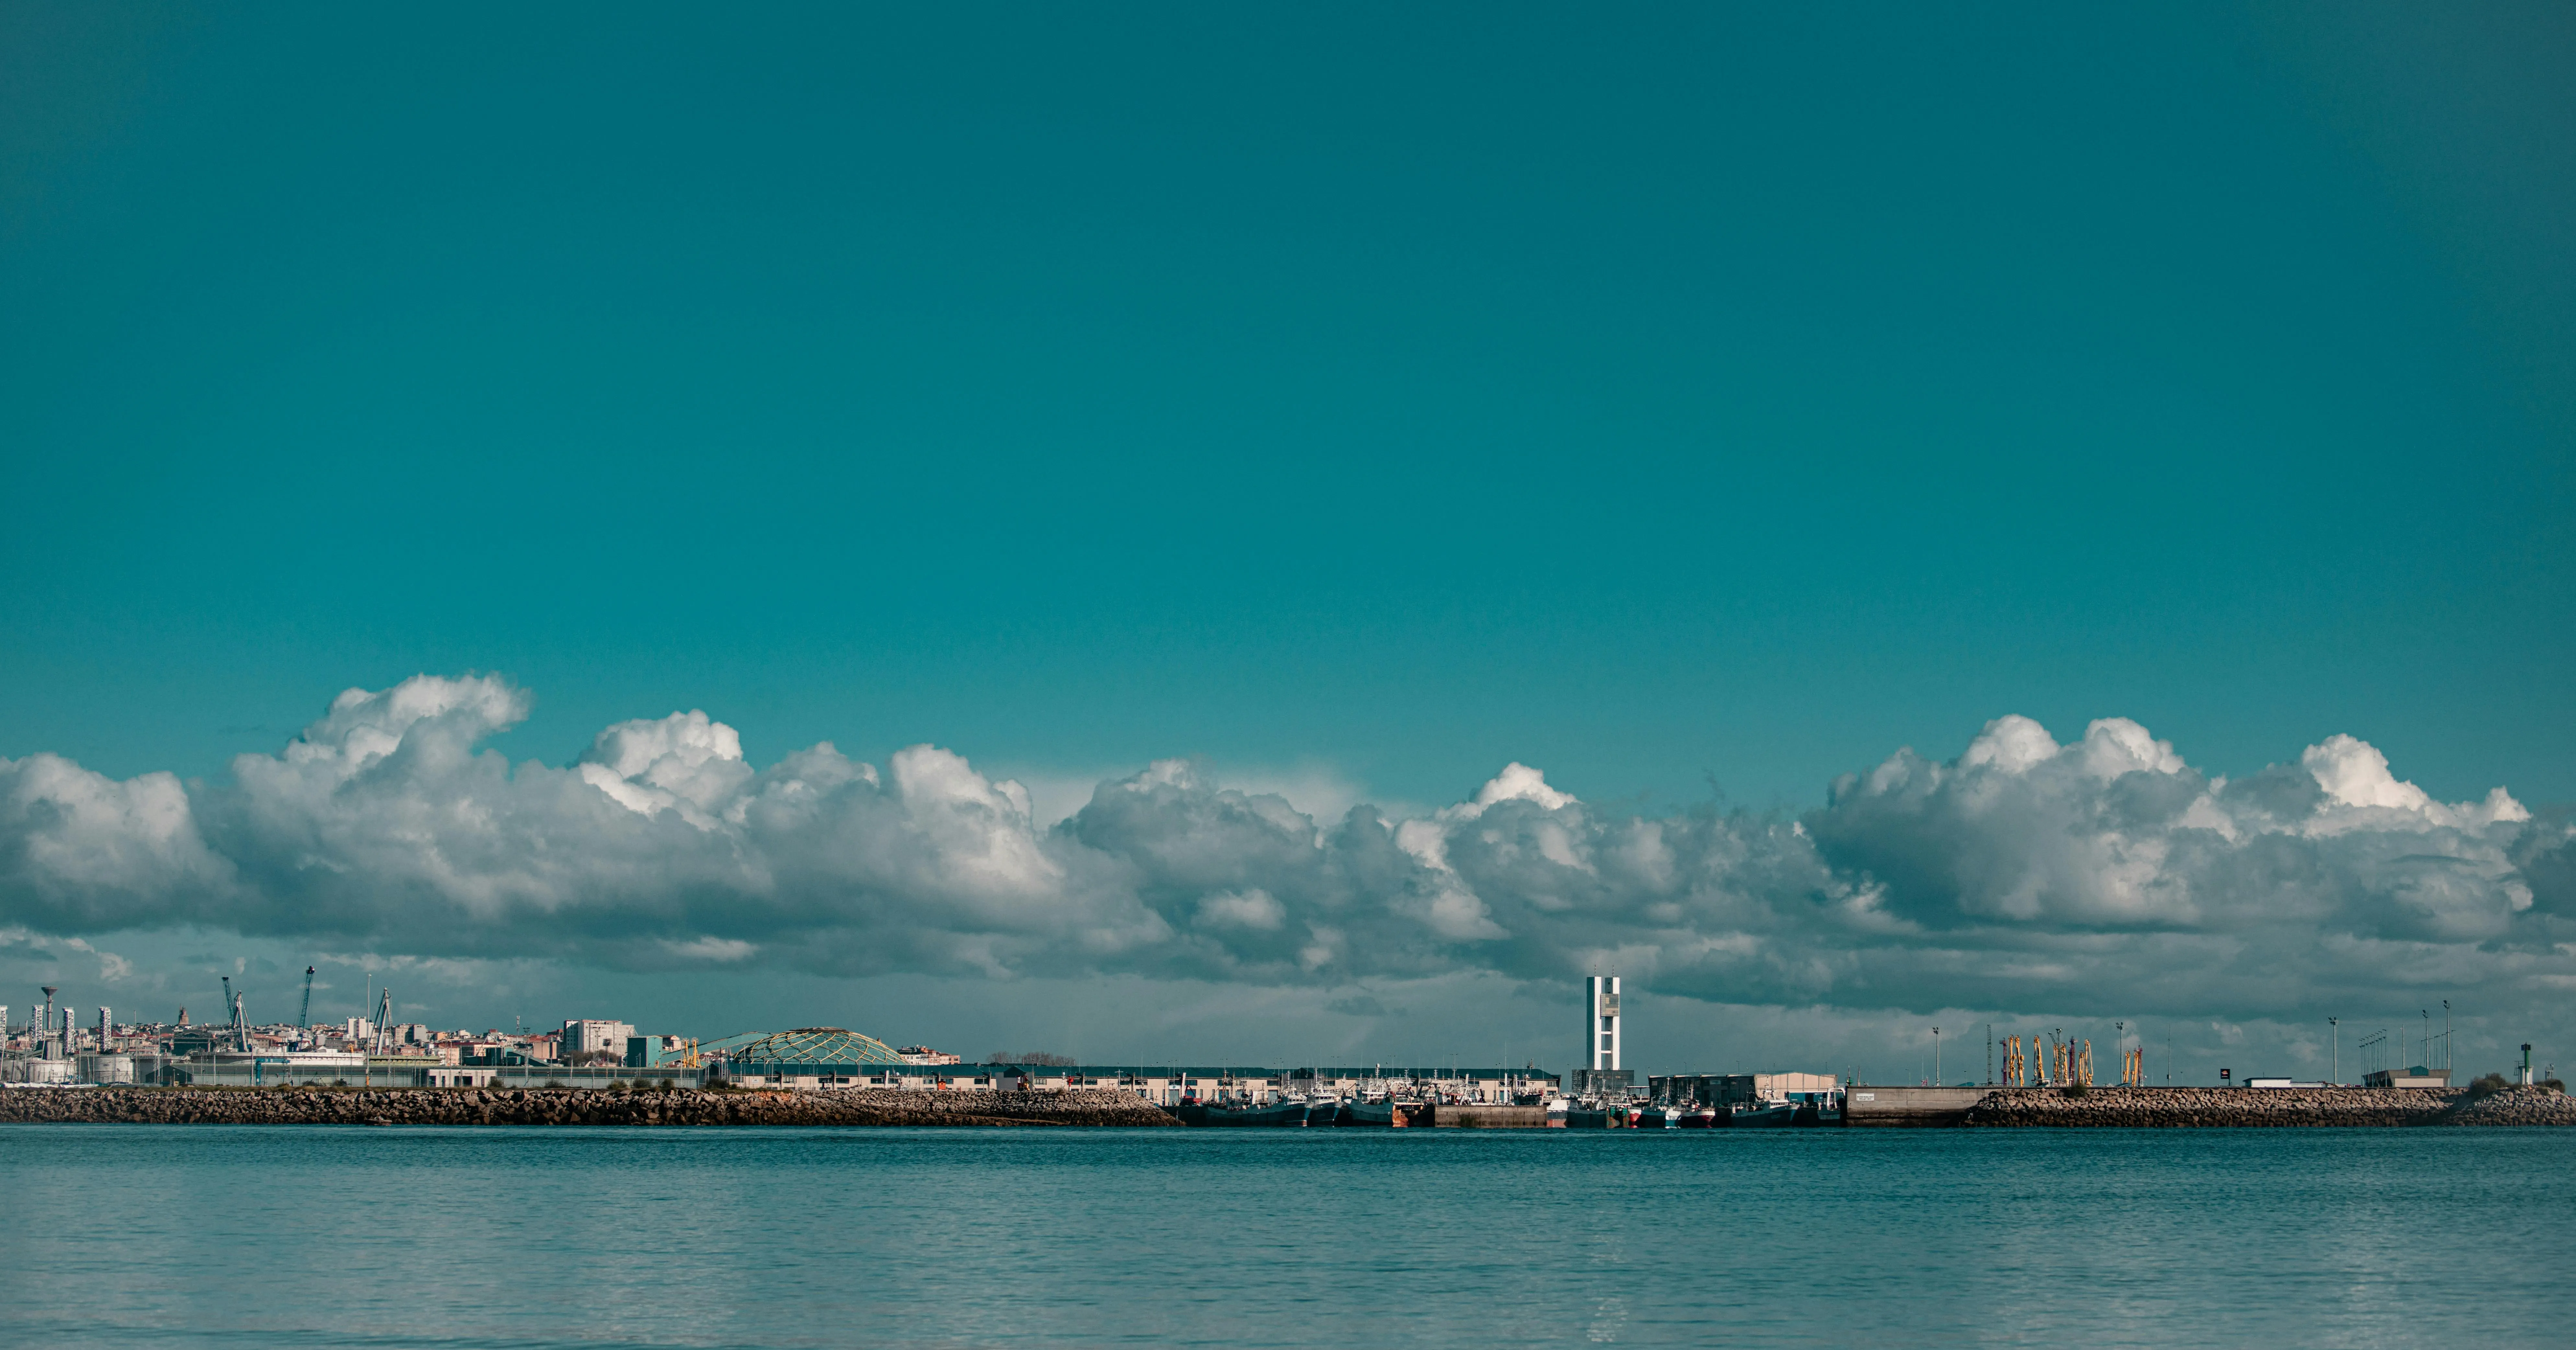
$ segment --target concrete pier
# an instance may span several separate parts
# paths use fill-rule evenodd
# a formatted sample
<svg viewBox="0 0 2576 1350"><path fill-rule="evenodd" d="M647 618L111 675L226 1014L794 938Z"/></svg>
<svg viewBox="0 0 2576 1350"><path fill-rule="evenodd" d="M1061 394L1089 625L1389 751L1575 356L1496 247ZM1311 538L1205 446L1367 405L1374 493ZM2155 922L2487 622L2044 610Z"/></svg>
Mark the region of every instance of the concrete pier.
<svg viewBox="0 0 2576 1350"><path fill-rule="evenodd" d="M2480 1097L2454 1091L2363 1088L2296 1089L2095 1087L2073 1096L2058 1088L1970 1088L1854 1087L1847 1101L1845 1123L1856 1128L1893 1126L2182 1128L2381 1127L2432 1125L2576 1126L2576 1099L2544 1088L2516 1088Z"/></svg>
<svg viewBox="0 0 2576 1350"><path fill-rule="evenodd" d="M1435 1128L1502 1129L1540 1129L1546 1127L1546 1109L1542 1106L1528 1106L1497 1104L1455 1104L1441 1103L1431 1109L1428 1124Z"/></svg>

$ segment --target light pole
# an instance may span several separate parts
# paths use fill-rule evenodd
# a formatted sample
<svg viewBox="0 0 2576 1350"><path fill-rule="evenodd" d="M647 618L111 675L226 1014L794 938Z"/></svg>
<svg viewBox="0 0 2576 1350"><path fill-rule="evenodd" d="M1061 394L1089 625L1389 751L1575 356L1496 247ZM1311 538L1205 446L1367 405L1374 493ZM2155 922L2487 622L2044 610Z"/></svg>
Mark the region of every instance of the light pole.
<svg viewBox="0 0 2576 1350"><path fill-rule="evenodd" d="M2126 1086L2127 1074L2127 1065L2125 1057L2125 1021L2115 1021L2115 1052L2121 1065L2121 1084Z"/></svg>
<svg viewBox="0 0 2576 1350"><path fill-rule="evenodd" d="M1941 1080L1940 1057L1940 1028L1936 1026L1932 1028L1934 1039L1935 1060L1933 1076L1934 1085L1938 1086Z"/></svg>
<svg viewBox="0 0 2576 1350"><path fill-rule="evenodd" d="M2446 1086L2451 1086L2449 1075L2453 1060L2453 1049L2451 1017L2451 1005L2447 998L2441 1001L2445 1011L2445 1052L2443 1058L2443 1068Z"/></svg>
<svg viewBox="0 0 2576 1350"><path fill-rule="evenodd" d="M2331 1064L2332 1086L2340 1087L2339 1066L2339 1019L2329 1016L2330 1035L2333 1045Z"/></svg>

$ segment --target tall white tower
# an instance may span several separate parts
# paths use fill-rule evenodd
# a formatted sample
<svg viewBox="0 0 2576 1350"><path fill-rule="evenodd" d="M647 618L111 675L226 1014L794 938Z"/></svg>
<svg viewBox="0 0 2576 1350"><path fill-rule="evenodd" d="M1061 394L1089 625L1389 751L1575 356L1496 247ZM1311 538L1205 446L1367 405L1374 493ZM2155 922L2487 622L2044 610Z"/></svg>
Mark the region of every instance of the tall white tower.
<svg viewBox="0 0 2576 1350"><path fill-rule="evenodd" d="M1619 1070L1622 1066L1621 1054L1620 977L1587 976L1587 1067L1591 1070Z"/></svg>

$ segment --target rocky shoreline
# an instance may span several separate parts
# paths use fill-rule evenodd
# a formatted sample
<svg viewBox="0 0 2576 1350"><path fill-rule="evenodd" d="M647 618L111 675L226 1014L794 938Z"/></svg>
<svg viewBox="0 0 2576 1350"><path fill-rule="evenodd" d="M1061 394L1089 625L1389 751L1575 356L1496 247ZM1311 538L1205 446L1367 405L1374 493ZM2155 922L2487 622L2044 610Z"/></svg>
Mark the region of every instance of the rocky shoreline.
<svg viewBox="0 0 2576 1350"><path fill-rule="evenodd" d="M2482 1097L2412 1089L2234 1089L2097 1087L2075 1098L2054 1089L1997 1089L1965 1113L1958 1123L1966 1128L2065 1127L2192 1128L2471 1126L2576 1126L2576 1099L2547 1088L2511 1088Z"/></svg>
<svg viewBox="0 0 2576 1350"><path fill-rule="evenodd" d="M0 1090L0 1123L270 1124L657 1126L1170 1126L1178 1123L1170 1114L1133 1096L1113 1091L1038 1092L858 1090L795 1093L733 1090L615 1091L563 1088L534 1089L126 1088Z"/></svg>

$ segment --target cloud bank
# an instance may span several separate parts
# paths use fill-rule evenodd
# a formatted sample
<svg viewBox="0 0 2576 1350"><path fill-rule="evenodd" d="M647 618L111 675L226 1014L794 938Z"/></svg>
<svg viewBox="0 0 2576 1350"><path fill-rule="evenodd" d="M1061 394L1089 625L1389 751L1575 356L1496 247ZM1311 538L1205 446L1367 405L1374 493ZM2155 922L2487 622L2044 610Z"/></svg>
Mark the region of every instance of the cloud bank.
<svg viewBox="0 0 2576 1350"><path fill-rule="evenodd" d="M573 765L509 762L478 744L528 715L530 695L501 679L422 676L383 691L347 690L281 754L240 756L230 786L189 785L164 772L115 781L52 754L0 761L0 924L58 936L194 926L436 957L544 956L622 970L785 967L822 974L1133 975L1320 987L1471 972L1550 980L1613 967L1661 992L1718 1001L1885 1009L2107 1007L2184 1016L2263 1017L2402 988L2479 988L2490 1002L2526 1002L2576 989L2576 830L2531 814L2500 787L2476 802L2441 803L2399 778L2371 745L2339 735L2239 782L2203 774L2133 721L2106 718L2064 745L2027 717L1998 718L1946 762L1907 751L1834 782L1827 805L1801 814L1697 811L1652 818L1601 810L1513 763L1464 802L1399 818L1366 804L1317 820L1275 794L1229 789L1176 760L1100 784L1068 819L1042 826L1021 784L988 778L950 750L916 745L875 766L821 743L760 769L746 762L735 730L697 711L609 726Z"/></svg>

